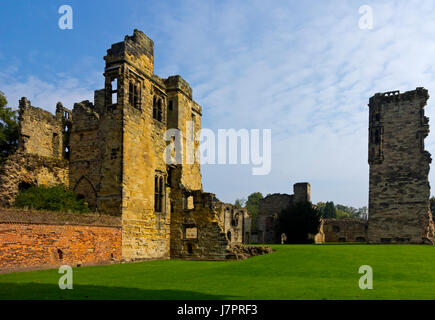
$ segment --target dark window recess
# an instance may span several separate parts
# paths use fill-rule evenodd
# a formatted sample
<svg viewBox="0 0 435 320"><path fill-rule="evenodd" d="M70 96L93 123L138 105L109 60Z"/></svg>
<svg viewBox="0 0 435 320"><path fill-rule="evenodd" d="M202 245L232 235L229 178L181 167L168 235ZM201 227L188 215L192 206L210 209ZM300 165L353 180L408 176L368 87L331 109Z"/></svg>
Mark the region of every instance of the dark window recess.
<svg viewBox="0 0 435 320"><path fill-rule="evenodd" d="M154 96L153 101L153 118L159 121L162 121L163 119L163 110L162 99L156 96Z"/></svg>
<svg viewBox="0 0 435 320"><path fill-rule="evenodd" d="M70 156L70 151L68 147L65 147L64 156L65 159L69 160Z"/></svg>
<svg viewBox="0 0 435 320"><path fill-rule="evenodd" d="M111 156L110 154L111 160L113 160L117 159L117 155L118 155L119 148L112 148L111 151Z"/></svg>
<svg viewBox="0 0 435 320"><path fill-rule="evenodd" d="M357 237L356 240L358 242L365 242L365 238L363 237Z"/></svg>
<svg viewBox="0 0 435 320"><path fill-rule="evenodd" d="M376 121L380 121L380 114L378 113L375 114L375 119Z"/></svg>
<svg viewBox="0 0 435 320"><path fill-rule="evenodd" d="M134 107L138 108L140 107L139 98L139 86L137 83L134 87L134 98L133 105Z"/></svg>
<svg viewBox="0 0 435 320"><path fill-rule="evenodd" d="M380 134L378 130L376 130L375 133L375 143L378 144L380 143Z"/></svg>
<svg viewBox="0 0 435 320"><path fill-rule="evenodd" d="M189 244L188 242L187 247L188 254L193 254L193 246L190 242Z"/></svg>
<svg viewBox="0 0 435 320"><path fill-rule="evenodd" d="M381 238L381 243L391 243L391 240L393 239L389 238Z"/></svg>
<svg viewBox="0 0 435 320"><path fill-rule="evenodd" d="M227 233L227 237L230 242L231 240L231 231L228 231Z"/></svg>
<svg viewBox="0 0 435 320"><path fill-rule="evenodd" d="M168 107L169 111L173 111L173 100L170 100L168 103Z"/></svg>
<svg viewBox="0 0 435 320"><path fill-rule="evenodd" d="M157 119L157 99L155 95L153 98L153 118L156 119Z"/></svg>
<svg viewBox="0 0 435 320"><path fill-rule="evenodd" d="M129 104L133 106L134 104L134 94L133 90L134 92L133 86L134 86L132 81L130 81L129 84Z"/></svg>
<svg viewBox="0 0 435 320"><path fill-rule="evenodd" d="M338 226L333 226L333 232L337 233L340 232L340 227Z"/></svg>
<svg viewBox="0 0 435 320"><path fill-rule="evenodd" d="M158 99L157 108L157 119L158 121L162 121L162 99Z"/></svg>
<svg viewBox="0 0 435 320"><path fill-rule="evenodd" d="M163 177L155 175L155 211L158 212L162 212L163 191Z"/></svg>
<svg viewBox="0 0 435 320"><path fill-rule="evenodd" d="M339 240L339 242L346 242L346 238L342 237L340 237Z"/></svg>
<svg viewBox="0 0 435 320"><path fill-rule="evenodd" d="M58 249L57 248L57 252L59 260L62 260L63 258L63 254L62 250Z"/></svg>
<svg viewBox="0 0 435 320"><path fill-rule="evenodd" d="M174 168L169 167L167 171L167 185L170 187L172 187L173 170L173 169Z"/></svg>

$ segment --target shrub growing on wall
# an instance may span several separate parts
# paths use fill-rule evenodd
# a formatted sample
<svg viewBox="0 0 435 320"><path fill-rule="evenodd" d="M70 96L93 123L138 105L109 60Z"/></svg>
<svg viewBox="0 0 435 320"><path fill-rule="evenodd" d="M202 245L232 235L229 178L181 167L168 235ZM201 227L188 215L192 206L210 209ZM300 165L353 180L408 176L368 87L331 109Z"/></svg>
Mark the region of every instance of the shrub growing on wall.
<svg viewBox="0 0 435 320"><path fill-rule="evenodd" d="M24 190L20 191L15 200L15 206L21 208L27 207L32 209L39 210L55 211L68 212L68 211L81 213L90 212L90 210L85 202L85 200L80 198L77 194L62 185L52 186L48 187L44 186L32 186Z"/></svg>

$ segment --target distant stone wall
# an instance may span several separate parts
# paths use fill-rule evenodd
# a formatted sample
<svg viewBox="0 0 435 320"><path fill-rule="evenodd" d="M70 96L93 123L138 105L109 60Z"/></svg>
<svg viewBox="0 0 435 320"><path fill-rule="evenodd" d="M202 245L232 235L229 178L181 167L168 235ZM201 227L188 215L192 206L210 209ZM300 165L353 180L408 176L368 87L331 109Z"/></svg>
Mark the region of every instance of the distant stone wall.
<svg viewBox="0 0 435 320"><path fill-rule="evenodd" d="M120 218L93 214L73 214L46 212L0 209L0 272L18 271L22 270L55 267L62 265L101 264L117 262L121 261L121 227Z"/></svg>
<svg viewBox="0 0 435 320"><path fill-rule="evenodd" d="M316 243L329 242L367 242L367 221L363 219L357 219L347 218L345 219L325 219L322 221L319 233L314 238Z"/></svg>
<svg viewBox="0 0 435 320"><path fill-rule="evenodd" d="M294 196L286 194L273 194L267 196L259 201L259 210L257 219L258 239L258 243L263 243L268 244L279 243L278 235L276 231L279 213L284 209L288 208L292 202Z"/></svg>
<svg viewBox="0 0 435 320"><path fill-rule="evenodd" d="M311 188L309 183L305 182L293 184L293 195L285 194L279 194L277 193L269 195L259 201L259 210L257 220L256 240L260 243L270 244L277 243L281 243L281 236L278 232L278 219L280 212L296 202L300 202L311 201Z"/></svg>

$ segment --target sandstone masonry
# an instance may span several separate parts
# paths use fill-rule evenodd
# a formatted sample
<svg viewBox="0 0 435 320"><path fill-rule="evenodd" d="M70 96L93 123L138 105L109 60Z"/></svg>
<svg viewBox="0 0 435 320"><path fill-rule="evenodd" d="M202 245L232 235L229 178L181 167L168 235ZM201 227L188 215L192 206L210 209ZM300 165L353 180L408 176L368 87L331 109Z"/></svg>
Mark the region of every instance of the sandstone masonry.
<svg viewBox="0 0 435 320"><path fill-rule="evenodd" d="M424 116L424 108L429 97L428 91L422 87L415 90L402 93L396 91L376 94L370 98L369 107L369 157L370 173L368 239L369 243L432 243L435 239L434 223L429 205L430 188L428 180L429 166L431 162L431 156L424 148L424 140L429 132L429 119Z"/></svg>

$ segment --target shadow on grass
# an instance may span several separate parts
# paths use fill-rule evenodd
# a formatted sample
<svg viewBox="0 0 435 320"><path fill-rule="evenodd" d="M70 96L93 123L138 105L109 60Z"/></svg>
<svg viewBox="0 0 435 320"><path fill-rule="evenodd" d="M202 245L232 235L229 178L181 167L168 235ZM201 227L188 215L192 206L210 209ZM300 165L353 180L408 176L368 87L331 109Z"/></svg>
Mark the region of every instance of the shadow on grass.
<svg viewBox="0 0 435 320"><path fill-rule="evenodd" d="M31 283L0 283L0 300L22 300L20 299L31 300L35 299L38 300L62 300L66 299L81 300L105 299L134 300L211 300L235 299L238 297L208 294L198 292L181 290L159 290L132 288L103 286L83 285L74 285L72 290L67 289L61 290L57 284L42 284L33 282Z"/></svg>

